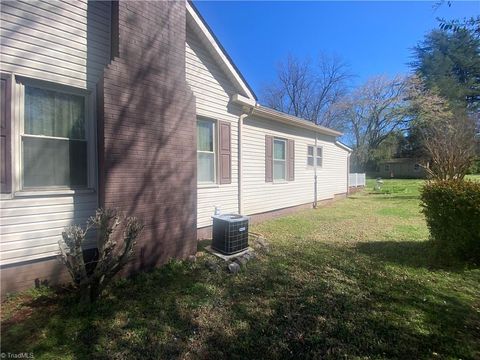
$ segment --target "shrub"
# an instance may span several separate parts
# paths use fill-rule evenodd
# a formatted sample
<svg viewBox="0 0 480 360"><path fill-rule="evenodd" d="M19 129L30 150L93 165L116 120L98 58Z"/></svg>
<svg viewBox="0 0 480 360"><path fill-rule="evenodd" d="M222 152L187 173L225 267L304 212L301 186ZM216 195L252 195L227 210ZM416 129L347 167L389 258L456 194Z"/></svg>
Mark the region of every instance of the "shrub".
<svg viewBox="0 0 480 360"><path fill-rule="evenodd" d="M60 251L60 260L67 268L75 285L78 289L84 302L95 302L113 277L122 269L132 256L136 238L143 227L135 217L124 217L111 210L98 209L93 217L89 218L85 230L76 225L67 227L62 234L63 239L59 241ZM84 262L83 247L87 233L93 226L97 231L97 244L98 258L92 262ZM123 240L119 246L117 240L120 235L118 231L123 228Z"/></svg>
<svg viewBox="0 0 480 360"><path fill-rule="evenodd" d="M471 260L476 261L480 260L480 182L468 181L469 180L455 181L435 181L427 182L423 187L421 193L421 197L423 209L431 236L433 242L437 251L437 255L443 259L448 261L453 260Z"/></svg>

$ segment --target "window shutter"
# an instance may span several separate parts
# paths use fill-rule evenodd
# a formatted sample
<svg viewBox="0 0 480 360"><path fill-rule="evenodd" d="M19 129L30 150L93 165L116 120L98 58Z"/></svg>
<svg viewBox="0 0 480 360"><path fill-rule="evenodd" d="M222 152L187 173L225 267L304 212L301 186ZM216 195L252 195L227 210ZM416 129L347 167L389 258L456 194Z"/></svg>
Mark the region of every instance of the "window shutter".
<svg viewBox="0 0 480 360"><path fill-rule="evenodd" d="M288 140L287 155L287 180L290 181L294 181L294 176L295 156L295 149L294 140Z"/></svg>
<svg viewBox="0 0 480 360"><path fill-rule="evenodd" d="M273 137L266 134L265 139L265 182L273 182Z"/></svg>
<svg viewBox="0 0 480 360"><path fill-rule="evenodd" d="M0 174L1 176L1 193L11 193L11 79L9 75L5 74L1 74L0 78L1 80L1 91L0 95L1 99L0 122L0 142L1 164Z"/></svg>
<svg viewBox="0 0 480 360"><path fill-rule="evenodd" d="M231 130L230 123L226 122L219 122L219 170L220 174L219 179L220 184L231 184Z"/></svg>

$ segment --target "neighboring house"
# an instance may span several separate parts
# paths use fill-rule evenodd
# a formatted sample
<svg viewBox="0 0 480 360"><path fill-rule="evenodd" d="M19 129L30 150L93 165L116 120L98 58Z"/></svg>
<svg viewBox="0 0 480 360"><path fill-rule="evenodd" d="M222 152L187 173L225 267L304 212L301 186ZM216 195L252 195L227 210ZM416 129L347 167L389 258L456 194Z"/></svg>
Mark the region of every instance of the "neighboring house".
<svg viewBox="0 0 480 360"><path fill-rule="evenodd" d="M237 212L258 218L307 206L347 193L349 148L336 141L340 133L259 105L252 91L211 31L191 4L183 2L61 2L57 1L19 2L1 1L1 15L2 185L0 222L1 244L1 283L3 292L25 288L42 281L60 282L68 279L65 271L55 257L63 228L71 224L84 224L98 206L113 208L141 219L146 226L137 243L136 256L128 271L149 268L164 263L173 257L183 258L196 252L197 238L208 237L215 206L223 212ZM89 247L95 247L92 233Z"/></svg>
<svg viewBox="0 0 480 360"><path fill-rule="evenodd" d="M419 159L407 158L397 158L379 162L376 174L376 176L384 178L427 178L427 173L426 168L428 168L428 162Z"/></svg>

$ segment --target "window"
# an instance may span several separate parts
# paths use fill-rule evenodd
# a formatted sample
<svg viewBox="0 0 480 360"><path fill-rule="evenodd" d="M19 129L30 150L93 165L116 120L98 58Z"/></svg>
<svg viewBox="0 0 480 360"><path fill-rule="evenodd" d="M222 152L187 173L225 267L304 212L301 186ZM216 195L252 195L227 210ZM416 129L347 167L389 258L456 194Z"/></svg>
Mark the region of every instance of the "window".
<svg viewBox="0 0 480 360"><path fill-rule="evenodd" d="M321 147L317 147L316 161L316 165L320 167L322 167L323 163L323 148Z"/></svg>
<svg viewBox="0 0 480 360"><path fill-rule="evenodd" d="M414 166L414 171L416 172L420 171L420 166L417 162Z"/></svg>
<svg viewBox="0 0 480 360"><path fill-rule="evenodd" d="M281 139L274 139L273 150L273 180L286 180L286 141Z"/></svg>
<svg viewBox="0 0 480 360"><path fill-rule="evenodd" d="M389 164L385 164L384 169L386 171L390 171L390 165Z"/></svg>
<svg viewBox="0 0 480 360"><path fill-rule="evenodd" d="M197 177L199 183L216 183L216 165L215 122L211 120L203 120L197 120Z"/></svg>
<svg viewBox="0 0 480 360"><path fill-rule="evenodd" d="M307 165L310 166L314 166L314 151L315 147L313 146L308 146L307 155Z"/></svg>
<svg viewBox="0 0 480 360"><path fill-rule="evenodd" d="M316 160L316 165L320 167L322 167L323 163L323 147L317 147L310 145L309 145L307 149L307 165L313 167Z"/></svg>
<svg viewBox="0 0 480 360"><path fill-rule="evenodd" d="M86 113L86 97L82 95L67 93L26 85L24 97L24 113L23 132L21 136L23 163L23 188L61 187L78 188L87 187L88 183L87 158Z"/></svg>

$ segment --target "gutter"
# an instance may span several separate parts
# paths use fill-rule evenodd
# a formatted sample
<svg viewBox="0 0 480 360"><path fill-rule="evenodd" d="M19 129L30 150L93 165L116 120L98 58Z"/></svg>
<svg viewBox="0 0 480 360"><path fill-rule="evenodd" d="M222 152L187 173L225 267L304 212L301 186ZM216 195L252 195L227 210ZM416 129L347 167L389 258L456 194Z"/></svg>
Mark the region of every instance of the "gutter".
<svg viewBox="0 0 480 360"><path fill-rule="evenodd" d="M339 141L335 141L335 144L341 148L349 152L350 153L354 152L353 151L353 149L351 148Z"/></svg>
<svg viewBox="0 0 480 360"><path fill-rule="evenodd" d="M311 130L321 134L337 137L343 135L341 132L325 127L318 125L306 120L290 115L262 106L256 101L237 94L232 96L232 102L241 105L250 109L251 114L255 115L287 124Z"/></svg>

